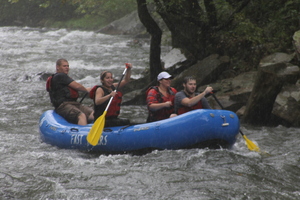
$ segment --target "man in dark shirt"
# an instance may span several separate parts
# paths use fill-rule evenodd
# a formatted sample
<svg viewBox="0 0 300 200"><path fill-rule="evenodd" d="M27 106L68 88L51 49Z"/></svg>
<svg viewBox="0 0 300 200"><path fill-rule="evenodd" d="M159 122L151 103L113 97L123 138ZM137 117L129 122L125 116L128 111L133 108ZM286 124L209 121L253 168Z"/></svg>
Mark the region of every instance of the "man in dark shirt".
<svg viewBox="0 0 300 200"><path fill-rule="evenodd" d="M178 115L185 113L192 110L199 109L211 109L211 108L207 101L205 97L206 94L208 94L213 91L213 88L208 86L205 90L205 91L201 93L197 93L196 90L197 85L196 84L196 79L192 77L185 77L183 81L184 90L181 91L176 93L175 98L175 113Z"/></svg>
<svg viewBox="0 0 300 200"><path fill-rule="evenodd" d="M49 92L50 99L52 104L55 108L55 111L60 115L65 118L68 122L81 125L86 125L88 122L93 120L93 110L90 108L81 104L81 103L77 102L78 95L78 91L89 92L89 90L68 76L69 68L69 62L65 59L59 59L56 63L56 72L51 78L47 80L47 89Z"/></svg>

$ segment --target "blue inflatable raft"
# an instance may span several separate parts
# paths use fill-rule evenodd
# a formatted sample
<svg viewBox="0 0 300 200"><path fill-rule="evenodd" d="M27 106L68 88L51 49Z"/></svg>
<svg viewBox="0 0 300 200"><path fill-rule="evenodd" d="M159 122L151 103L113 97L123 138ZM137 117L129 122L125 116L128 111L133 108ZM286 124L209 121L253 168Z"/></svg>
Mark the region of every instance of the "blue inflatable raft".
<svg viewBox="0 0 300 200"><path fill-rule="evenodd" d="M60 116L53 110L48 110L41 115L39 123L40 136L42 141L60 148L85 150L83 151L96 152L107 154L134 153L142 153L151 151L156 149L161 150L168 149L172 150L194 148L231 148L234 144L239 131L240 125L237 115L233 112L225 110L217 110L199 109L171 118L155 122L133 125L112 127L104 128L101 138L96 146L92 146L87 142L86 137L92 125L90 124L84 126L68 123L65 119Z"/></svg>

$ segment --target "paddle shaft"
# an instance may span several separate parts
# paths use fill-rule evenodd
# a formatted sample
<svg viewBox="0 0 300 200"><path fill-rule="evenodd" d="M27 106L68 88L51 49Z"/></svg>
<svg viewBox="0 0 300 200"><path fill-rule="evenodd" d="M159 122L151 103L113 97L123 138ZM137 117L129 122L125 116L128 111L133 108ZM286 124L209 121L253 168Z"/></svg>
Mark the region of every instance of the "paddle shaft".
<svg viewBox="0 0 300 200"><path fill-rule="evenodd" d="M117 91L124 76L127 70L127 68L126 66L121 77L115 90L114 89L115 93ZM112 101L113 97L111 97L109 101L105 110L106 111L107 111Z"/></svg>
<svg viewBox="0 0 300 200"><path fill-rule="evenodd" d="M87 95L88 93L87 91L79 102L79 103L83 103L82 102Z"/></svg>
<svg viewBox="0 0 300 200"><path fill-rule="evenodd" d="M120 80L118 84L116 89L115 90L116 92L118 88L127 70L127 66L124 70L124 71ZM82 98L79 103L83 103L82 102L87 95L88 93L87 91ZM110 102L107 104L110 105L112 98L110 98ZM107 107L105 110L106 110L109 108Z"/></svg>
<svg viewBox="0 0 300 200"><path fill-rule="evenodd" d="M224 108L220 102L219 101L214 94L215 93L211 93L211 94L215 100L219 105L221 108L221 109L225 109Z"/></svg>

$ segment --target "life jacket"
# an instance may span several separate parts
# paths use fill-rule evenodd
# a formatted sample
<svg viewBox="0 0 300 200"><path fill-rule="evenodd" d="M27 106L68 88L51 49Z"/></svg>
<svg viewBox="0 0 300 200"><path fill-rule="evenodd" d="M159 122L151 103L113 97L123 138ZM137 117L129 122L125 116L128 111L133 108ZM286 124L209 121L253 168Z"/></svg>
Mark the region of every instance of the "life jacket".
<svg viewBox="0 0 300 200"><path fill-rule="evenodd" d="M174 110L174 108L173 106L168 108L163 108L159 110L155 111L151 111L150 108L148 114L147 122L151 122L169 118L170 114L172 114ZM169 96L167 97L163 96L160 91L159 92L158 86L153 86L147 89L149 90L146 91L146 95L147 97L149 92L152 88L153 89L156 91L156 98L158 101L158 103L162 103L167 101L171 101L174 106L175 93L176 95L177 91L175 88L171 87L168 88L168 90Z"/></svg>
<svg viewBox="0 0 300 200"><path fill-rule="evenodd" d="M77 99L79 96L78 91L77 91L74 89L70 87L68 87L70 93L69 97L70 95L70 98ZM54 74L50 76L47 78L46 86L46 90L49 92L51 92L51 89L52 85L51 87L52 81L52 77L53 79Z"/></svg>
<svg viewBox="0 0 300 200"><path fill-rule="evenodd" d="M51 90L51 83L53 76L54 75L52 75L48 77L46 83L46 88L47 92L50 92Z"/></svg>
<svg viewBox="0 0 300 200"><path fill-rule="evenodd" d="M198 103L191 107L183 106L179 108L178 107L177 113L178 115L188 112L192 110L198 109L202 109L203 108L201 99ZM190 98L192 97L187 97Z"/></svg>
<svg viewBox="0 0 300 200"><path fill-rule="evenodd" d="M52 104L56 107L58 107L62 102L66 100L69 101L76 101L79 96L78 91L68 86L67 85L65 91L66 93L64 97L56 97L55 91L52 90L52 80L55 75L55 73L47 78L46 84L46 88L47 92L49 92L50 97ZM60 99L55 99L58 98Z"/></svg>
<svg viewBox="0 0 300 200"><path fill-rule="evenodd" d="M94 102L94 114L95 120L100 116L102 115L110 99L109 99L104 103L100 105L96 105L95 102L95 96L96 90L100 87L102 88L104 92L104 96L110 94L111 92L106 88L100 85L95 85L91 90L89 94L89 96ZM122 93L119 91L118 90L112 101L108 109L106 114L106 118L117 118L120 112L120 108L122 100ZM112 90L115 90L115 88L116 87L112 86Z"/></svg>

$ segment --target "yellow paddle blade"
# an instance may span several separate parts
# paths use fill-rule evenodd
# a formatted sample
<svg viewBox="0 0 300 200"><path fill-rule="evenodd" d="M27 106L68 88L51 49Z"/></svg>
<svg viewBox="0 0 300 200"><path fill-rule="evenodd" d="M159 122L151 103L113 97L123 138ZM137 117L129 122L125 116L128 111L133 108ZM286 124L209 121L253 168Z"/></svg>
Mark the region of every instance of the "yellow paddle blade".
<svg viewBox="0 0 300 200"><path fill-rule="evenodd" d="M105 116L107 111L104 111L102 115L95 121L89 132L87 136L87 140L91 145L96 146L98 144L99 140L101 137L105 123Z"/></svg>
<svg viewBox="0 0 300 200"><path fill-rule="evenodd" d="M243 135L244 140L245 139L248 149L252 151L260 152L260 150L258 146L256 145L250 140L245 136L247 135Z"/></svg>

